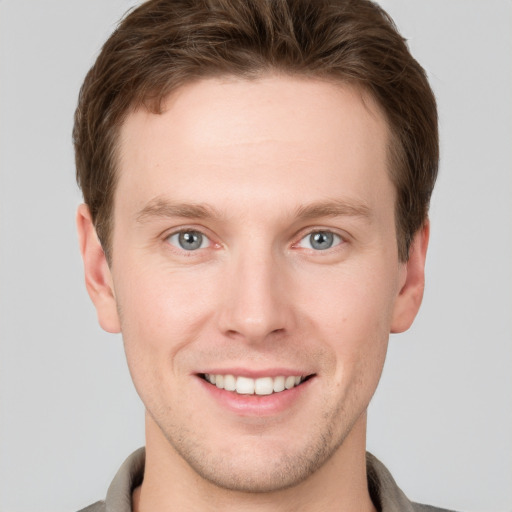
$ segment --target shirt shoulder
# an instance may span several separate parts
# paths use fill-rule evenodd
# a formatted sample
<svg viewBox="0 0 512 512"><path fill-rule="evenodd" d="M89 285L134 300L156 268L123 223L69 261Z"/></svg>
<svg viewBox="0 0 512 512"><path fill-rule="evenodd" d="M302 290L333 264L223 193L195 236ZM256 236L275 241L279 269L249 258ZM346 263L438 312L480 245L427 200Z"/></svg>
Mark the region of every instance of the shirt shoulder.
<svg viewBox="0 0 512 512"><path fill-rule="evenodd" d="M128 457L119 469L108 489L105 500L98 501L78 511L79 512L109 512L132 512L132 505L131 500L133 490L142 483L145 463L145 448L140 448Z"/></svg>
<svg viewBox="0 0 512 512"><path fill-rule="evenodd" d="M99 501L95 503L90 505L85 508L84 508L77 512L106 512L106 505L104 501Z"/></svg>
<svg viewBox="0 0 512 512"><path fill-rule="evenodd" d="M406 496L399 488L388 470L376 457L367 452L367 469L368 487L372 501L379 512L455 512L455 511L417 503L410 501Z"/></svg>
<svg viewBox="0 0 512 512"><path fill-rule="evenodd" d="M417 512L456 512L451 510L442 508L435 507L433 506L415 503L413 503L414 511Z"/></svg>

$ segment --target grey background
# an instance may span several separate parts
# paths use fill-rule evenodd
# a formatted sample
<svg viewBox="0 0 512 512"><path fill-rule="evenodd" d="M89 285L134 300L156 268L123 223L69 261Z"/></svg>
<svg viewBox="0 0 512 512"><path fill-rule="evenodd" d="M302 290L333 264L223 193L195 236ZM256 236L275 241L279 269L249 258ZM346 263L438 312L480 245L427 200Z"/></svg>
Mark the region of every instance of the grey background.
<svg viewBox="0 0 512 512"><path fill-rule="evenodd" d="M409 42L414 54L427 70L439 101L442 147L441 173L431 210L432 232L424 306L412 330L392 338L384 375L369 413L369 448L386 463L409 498L470 512L512 511L512 209L511 205L512 123L512 2L505 0L382 0ZM70 512L104 496L107 485L127 454L143 443L143 410L133 389L124 361L121 338L101 332L85 291L74 226L74 212L81 198L74 183L74 168L70 132L79 85L101 45L125 10L135 3L124 0L0 0L0 512Z"/></svg>

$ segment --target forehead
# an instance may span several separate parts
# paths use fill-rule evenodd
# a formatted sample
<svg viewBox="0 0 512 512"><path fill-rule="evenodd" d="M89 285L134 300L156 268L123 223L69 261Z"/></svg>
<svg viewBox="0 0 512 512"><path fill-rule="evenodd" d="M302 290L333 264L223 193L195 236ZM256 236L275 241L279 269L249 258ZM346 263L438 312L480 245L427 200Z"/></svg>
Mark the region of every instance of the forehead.
<svg viewBox="0 0 512 512"><path fill-rule="evenodd" d="M277 196L285 191L296 194L299 203L307 196L323 195L337 187L356 195L368 193L377 180L388 180L387 166L388 126L380 110L371 97L354 86L323 81L285 76L269 76L253 80L228 77L207 79L186 85L173 92L166 100L161 114L155 114L143 109L130 113L120 130L119 149L119 178L114 203L127 199L140 204L169 191L178 200L188 200L192 194L197 201L207 201L214 191L217 199L221 191L228 198L235 189L237 196L249 201L268 194L272 186Z"/></svg>

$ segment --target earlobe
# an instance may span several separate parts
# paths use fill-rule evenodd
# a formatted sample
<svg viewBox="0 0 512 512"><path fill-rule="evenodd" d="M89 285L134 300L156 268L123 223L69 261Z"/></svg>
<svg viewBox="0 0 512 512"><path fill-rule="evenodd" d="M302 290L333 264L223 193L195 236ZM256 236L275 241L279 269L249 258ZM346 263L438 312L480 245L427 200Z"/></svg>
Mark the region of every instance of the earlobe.
<svg viewBox="0 0 512 512"><path fill-rule="evenodd" d="M425 281L425 263L429 237L430 226L428 219L416 233L413 239L410 249L409 259L404 265L405 278L395 302L390 332L395 333L405 332L412 324L417 314L421 304L423 296Z"/></svg>
<svg viewBox="0 0 512 512"><path fill-rule="evenodd" d="M76 219L80 250L83 259L86 287L89 295L95 306L97 312L98 320L102 328L107 332L116 333L120 332L120 324L114 291L111 273L102 247L98 239L89 209L87 205L82 204L78 207Z"/></svg>

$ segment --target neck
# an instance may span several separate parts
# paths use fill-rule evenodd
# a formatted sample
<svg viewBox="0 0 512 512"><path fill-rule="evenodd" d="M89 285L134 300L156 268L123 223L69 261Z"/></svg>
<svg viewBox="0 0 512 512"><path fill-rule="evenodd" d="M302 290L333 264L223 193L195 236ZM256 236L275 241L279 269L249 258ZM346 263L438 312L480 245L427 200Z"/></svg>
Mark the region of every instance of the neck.
<svg viewBox="0 0 512 512"><path fill-rule="evenodd" d="M173 448L150 417L146 417L146 463L143 483L133 494L133 512L161 512L168 510L194 511L199 510L207 512L221 509L225 512L253 511L264 512L305 512L322 510L328 512L376 512L369 495L367 484L365 450L366 426L366 414L362 414L342 444L334 454L324 465L302 482L292 487L268 493L247 493L221 488L199 476Z"/></svg>

